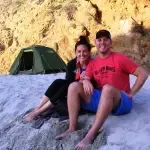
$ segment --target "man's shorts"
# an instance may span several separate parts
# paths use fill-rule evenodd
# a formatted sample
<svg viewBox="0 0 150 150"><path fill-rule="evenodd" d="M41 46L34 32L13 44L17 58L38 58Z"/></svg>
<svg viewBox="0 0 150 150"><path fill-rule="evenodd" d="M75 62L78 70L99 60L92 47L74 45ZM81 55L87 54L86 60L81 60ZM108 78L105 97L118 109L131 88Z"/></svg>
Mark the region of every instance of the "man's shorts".
<svg viewBox="0 0 150 150"><path fill-rule="evenodd" d="M121 115L126 114L130 112L132 108L132 100L127 96L125 92L121 91L121 99L120 103L116 109L112 111L112 114L115 115ZM97 112L98 106L99 104L102 91L95 89L91 97L91 99L89 103L87 104L83 104L82 102L81 106L83 109L88 110L93 112Z"/></svg>

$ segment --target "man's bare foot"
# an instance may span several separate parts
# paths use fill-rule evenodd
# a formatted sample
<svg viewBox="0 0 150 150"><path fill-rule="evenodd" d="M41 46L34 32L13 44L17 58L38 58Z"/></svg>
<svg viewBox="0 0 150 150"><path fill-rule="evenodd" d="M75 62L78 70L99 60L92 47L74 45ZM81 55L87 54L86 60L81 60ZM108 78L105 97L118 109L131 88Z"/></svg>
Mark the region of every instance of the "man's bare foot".
<svg viewBox="0 0 150 150"><path fill-rule="evenodd" d="M90 137L85 137L83 140L76 145L75 150L86 150L87 149L89 145L93 143L94 138Z"/></svg>
<svg viewBox="0 0 150 150"><path fill-rule="evenodd" d="M73 132L73 131L68 130L63 133L55 137L56 140L60 140L64 138L69 135L69 134Z"/></svg>
<svg viewBox="0 0 150 150"><path fill-rule="evenodd" d="M26 120L24 121L28 121L28 122L33 120L37 118L39 115L37 112L34 111L32 112L27 115L26 115L24 119Z"/></svg>

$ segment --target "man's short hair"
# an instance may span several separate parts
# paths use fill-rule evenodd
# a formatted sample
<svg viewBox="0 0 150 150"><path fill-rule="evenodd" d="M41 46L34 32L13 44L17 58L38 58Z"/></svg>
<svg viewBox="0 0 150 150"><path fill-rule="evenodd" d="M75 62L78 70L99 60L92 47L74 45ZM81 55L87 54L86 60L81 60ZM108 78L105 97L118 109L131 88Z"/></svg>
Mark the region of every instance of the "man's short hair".
<svg viewBox="0 0 150 150"><path fill-rule="evenodd" d="M106 37L110 39L111 39L111 35L109 31L107 30L99 30L96 34L96 39L98 39L102 37Z"/></svg>

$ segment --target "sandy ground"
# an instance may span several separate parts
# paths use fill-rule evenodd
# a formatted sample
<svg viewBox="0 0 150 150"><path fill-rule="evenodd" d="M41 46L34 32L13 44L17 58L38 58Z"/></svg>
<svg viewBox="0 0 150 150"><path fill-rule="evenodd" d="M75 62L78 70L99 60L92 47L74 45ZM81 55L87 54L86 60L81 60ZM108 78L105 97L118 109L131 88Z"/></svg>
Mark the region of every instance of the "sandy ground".
<svg viewBox="0 0 150 150"><path fill-rule="evenodd" d="M60 73L61 74L43 75L17 75L19 76L1 75L0 78L0 142L0 150L73 150L75 145L80 141L87 132L92 123L94 119L94 115L88 114L79 117L79 130L70 135L61 141L57 141L54 139L56 135L62 132L66 129L68 125L68 121L59 122L58 118L51 118L44 123L40 129L36 129L32 127L33 122L25 124L22 120L24 113L38 104L45 91L52 82L54 80L58 78L64 78L64 74ZM104 131L101 133L99 135L93 144L89 148L89 150L94 150L98 149L107 150L150 150L150 120L149 116L150 112L150 77L141 90L134 98L134 102L133 109L130 114L118 117L110 115L104 125ZM135 82L135 77L131 76L131 85Z"/></svg>

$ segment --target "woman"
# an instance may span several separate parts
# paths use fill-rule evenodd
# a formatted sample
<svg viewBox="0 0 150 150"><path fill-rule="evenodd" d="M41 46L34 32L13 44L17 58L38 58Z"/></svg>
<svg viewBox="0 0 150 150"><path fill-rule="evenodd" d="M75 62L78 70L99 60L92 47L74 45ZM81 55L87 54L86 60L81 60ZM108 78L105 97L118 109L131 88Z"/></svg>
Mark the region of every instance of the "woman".
<svg viewBox="0 0 150 150"><path fill-rule="evenodd" d="M63 101L67 95L67 91L70 83L75 82L73 81L78 81L80 80L80 76L83 71L85 71L87 65L90 59L91 46L86 39L86 37L82 36L80 36L80 40L75 44L75 50L76 58L72 59L67 65L66 78L64 79L56 79L50 86L45 93L38 107L34 109L31 113L28 114L25 118L26 121L31 121L35 119L41 114L49 109L55 107L53 106L57 105L58 101L62 99ZM83 74L82 75L83 77Z"/></svg>

